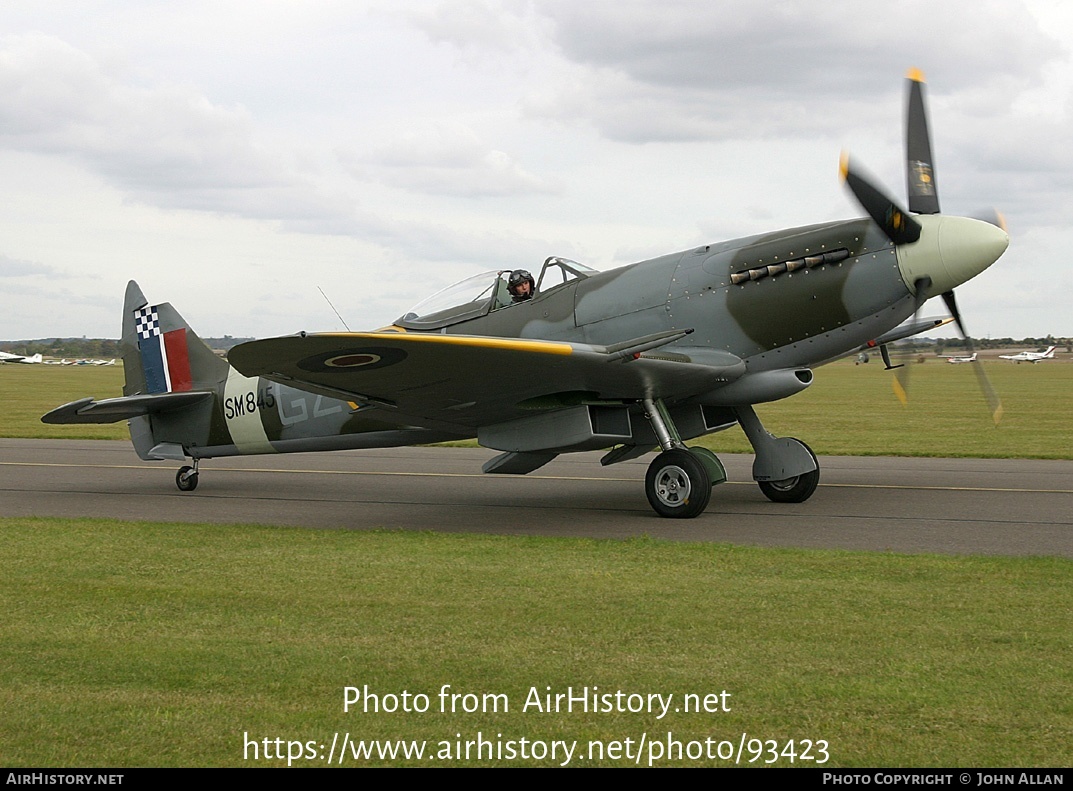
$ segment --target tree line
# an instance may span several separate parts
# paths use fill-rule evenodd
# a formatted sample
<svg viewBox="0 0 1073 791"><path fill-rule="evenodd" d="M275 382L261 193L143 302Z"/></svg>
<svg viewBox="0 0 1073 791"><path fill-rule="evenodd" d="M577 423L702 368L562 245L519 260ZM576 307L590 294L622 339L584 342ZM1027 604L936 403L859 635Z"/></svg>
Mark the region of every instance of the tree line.
<svg viewBox="0 0 1073 791"><path fill-rule="evenodd" d="M119 339L61 338L12 341L0 341L0 350L10 353L31 356L40 353L45 357L85 359L89 358L98 359L118 358L120 354ZM212 349L225 351L237 344L254 339L225 336L221 338L202 338Z"/></svg>

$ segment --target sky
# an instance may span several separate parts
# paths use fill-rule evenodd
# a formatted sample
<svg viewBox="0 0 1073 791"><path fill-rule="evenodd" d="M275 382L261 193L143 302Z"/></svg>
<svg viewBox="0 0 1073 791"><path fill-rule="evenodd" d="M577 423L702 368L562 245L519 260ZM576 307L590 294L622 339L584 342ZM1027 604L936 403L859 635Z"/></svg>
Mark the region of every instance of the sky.
<svg viewBox="0 0 1073 791"><path fill-rule="evenodd" d="M0 338L118 337L125 284L136 279L151 303L171 302L201 336L258 337L344 329L325 295L353 331L384 326L432 292L479 271L522 267L537 272L546 256L563 255L602 270L725 239L863 214L838 178L839 153L845 149L904 204L904 77L911 66L925 72L936 175L943 212L970 215L996 207L1008 220L1011 247L992 268L956 291L969 333L981 337L1073 336L1070 210L1073 201L1073 5L1063 0L942 0L787 2L704 0L356 2L191 1L180 3L5 0L0 10ZM923 314L945 315L936 299Z"/></svg>

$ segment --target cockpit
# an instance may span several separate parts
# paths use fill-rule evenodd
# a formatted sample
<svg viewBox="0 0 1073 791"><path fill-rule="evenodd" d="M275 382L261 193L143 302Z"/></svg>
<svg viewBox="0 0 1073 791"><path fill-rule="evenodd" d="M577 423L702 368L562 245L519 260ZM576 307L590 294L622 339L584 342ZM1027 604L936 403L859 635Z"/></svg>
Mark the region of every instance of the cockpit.
<svg viewBox="0 0 1073 791"><path fill-rule="evenodd" d="M418 330L434 330L485 315L493 311L507 309L515 305L507 285L512 269L483 272L469 277L435 293L414 306L394 323L399 327ZM546 294L558 289L571 282L589 277L598 271L579 263L560 257L548 257L542 266L531 301L537 301Z"/></svg>

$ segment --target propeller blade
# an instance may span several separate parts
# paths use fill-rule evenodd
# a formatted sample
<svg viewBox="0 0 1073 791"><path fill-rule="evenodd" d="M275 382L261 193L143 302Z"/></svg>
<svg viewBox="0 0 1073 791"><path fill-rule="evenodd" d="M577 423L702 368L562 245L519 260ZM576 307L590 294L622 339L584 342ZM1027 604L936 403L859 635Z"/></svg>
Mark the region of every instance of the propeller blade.
<svg viewBox="0 0 1073 791"><path fill-rule="evenodd" d="M893 392L903 407L907 407L909 402L908 392L909 378L909 371L904 361L894 365L886 343L880 347L883 361L885 365L885 370L892 370L896 372L891 380ZM905 360L904 353L900 352L899 359Z"/></svg>
<svg viewBox="0 0 1073 791"><path fill-rule="evenodd" d="M986 400L995 425L998 426L1003 415L1003 409L1001 400L991 384L983 369L982 363L977 359L971 363L982 392Z"/></svg>
<svg viewBox="0 0 1073 791"><path fill-rule="evenodd" d="M976 219L993 225L1008 233L1009 231L1004 215L996 209L990 208L991 209L982 210L972 215L972 219Z"/></svg>
<svg viewBox="0 0 1073 791"><path fill-rule="evenodd" d="M908 207L911 212L918 214L939 214L940 210L924 96L924 74L916 69L911 69L908 74L908 100L906 120L906 167Z"/></svg>
<svg viewBox="0 0 1073 791"><path fill-rule="evenodd" d="M853 193L859 204L889 239L896 245L912 243L919 239L922 227L903 209L874 185L870 179L857 170L851 168L848 154L843 153L840 164L841 177Z"/></svg>
<svg viewBox="0 0 1073 791"><path fill-rule="evenodd" d="M910 369L905 362L909 359L910 352L902 351L899 355L899 364L893 366L888 357L884 354L884 360L887 364L887 368L895 370L895 374L892 380L892 387L895 394L902 406L908 406L909 396ZM916 296L916 306L911 326L926 326L927 322L923 322L919 318L919 314L926 300L926 294L932 283L931 278L927 277L917 278L914 284L914 292Z"/></svg>
<svg viewBox="0 0 1073 791"><path fill-rule="evenodd" d="M966 338L967 334L961 318L960 312L958 308L953 290L942 293L943 301L955 322L961 335Z"/></svg>
<svg viewBox="0 0 1073 791"><path fill-rule="evenodd" d="M999 397L990 382L983 368L982 364L978 359L974 359L971 363L980 388L991 412L995 425L998 425L1003 414L1003 408ZM970 357L974 356L975 352L970 338L965 330L953 291L942 293L942 298L953 318L965 343L965 347Z"/></svg>
<svg viewBox="0 0 1073 791"><path fill-rule="evenodd" d="M909 402L908 389L909 369L903 364L896 367L896 372L892 380L892 388L896 397L903 407L907 407Z"/></svg>

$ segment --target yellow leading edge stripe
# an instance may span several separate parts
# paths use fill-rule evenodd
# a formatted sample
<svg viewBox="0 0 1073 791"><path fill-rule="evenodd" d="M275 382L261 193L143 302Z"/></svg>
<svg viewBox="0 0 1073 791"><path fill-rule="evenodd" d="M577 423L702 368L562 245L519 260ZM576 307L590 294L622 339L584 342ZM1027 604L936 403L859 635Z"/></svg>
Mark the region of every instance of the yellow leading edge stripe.
<svg viewBox="0 0 1073 791"><path fill-rule="evenodd" d="M382 333L333 333L323 334L331 337L388 340L394 343L433 343L481 348L504 349L563 355L571 355L574 350L571 345L564 343L519 339L431 334L408 332L401 334L394 332Z"/></svg>

